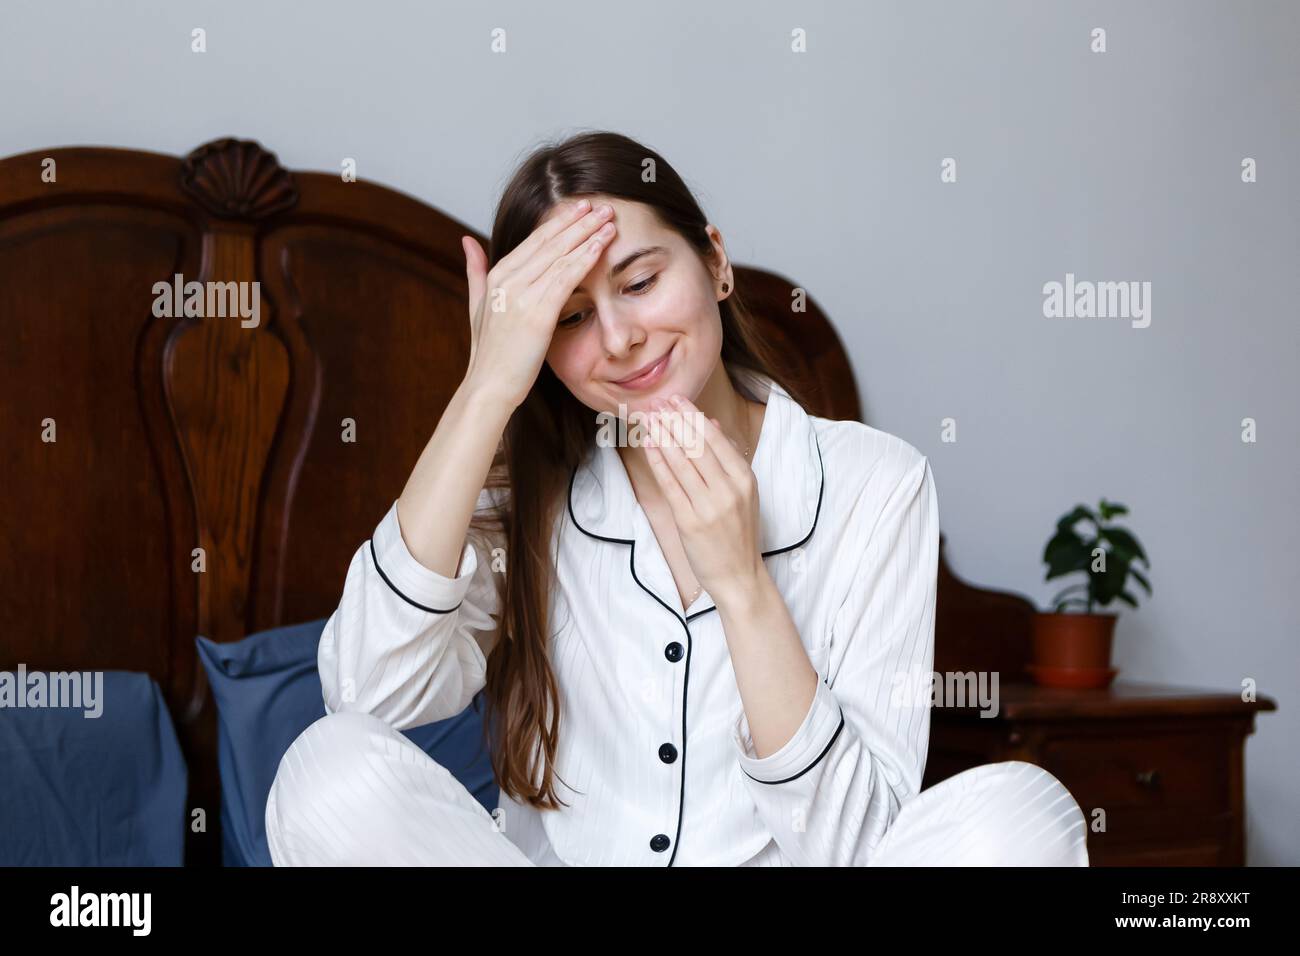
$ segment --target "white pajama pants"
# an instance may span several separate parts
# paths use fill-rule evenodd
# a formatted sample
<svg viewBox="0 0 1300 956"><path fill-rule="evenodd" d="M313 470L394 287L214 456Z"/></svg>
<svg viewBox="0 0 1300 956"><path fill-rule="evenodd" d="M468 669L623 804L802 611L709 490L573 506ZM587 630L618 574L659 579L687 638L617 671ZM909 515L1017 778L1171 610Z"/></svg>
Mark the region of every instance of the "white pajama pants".
<svg viewBox="0 0 1300 956"><path fill-rule="evenodd" d="M530 866L535 864L497 828L491 815L453 775L385 721L364 713L340 712L316 720L294 742L281 761L266 805L265 824L271 856L275 866L404 865L437 866ZM1082 810L1063 784L1043 768L1020 760L981 765L940 781L905 803L882 839L869 866L1087 866L1086 823Z"/></svg>

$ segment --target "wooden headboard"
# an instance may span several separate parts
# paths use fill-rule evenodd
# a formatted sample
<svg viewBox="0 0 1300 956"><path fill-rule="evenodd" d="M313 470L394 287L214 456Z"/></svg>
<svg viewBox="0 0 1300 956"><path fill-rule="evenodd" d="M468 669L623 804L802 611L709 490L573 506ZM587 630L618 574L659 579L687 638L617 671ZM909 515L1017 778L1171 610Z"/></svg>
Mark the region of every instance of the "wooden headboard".
<svg viewBox="0 0 1300 956"><path fill-rule="evenodd" d="M7 486L0 505L0 669L129 670L150 673L165 694L190 768L190 807L206 809L208 832L189 835L187 863L220 863L220 825L215 712L194 644L196 634L226 643L266 628L325 617L337 604L348 562L400 490L465 369L470 344L461 235L486 236L411 197L369 182L344 182L339 175L286 170L258 143L223 138L182 157L107 148L59 148L0 159L0 314L8 332L0 360L0 425ZM861 406L850 365L830 322L812 300L802 314L790 311L792 282L759 269L736 267L737 284L780 348L788 368L811 383L810 412L830 418L859 419ZM1028 638L1028 601L965 586L941 566L936 670L988 662L992 644L1015 671ZM259 320L155 316L156 282L260 282ZM193 570L201 547L204 570Z"/></svg>

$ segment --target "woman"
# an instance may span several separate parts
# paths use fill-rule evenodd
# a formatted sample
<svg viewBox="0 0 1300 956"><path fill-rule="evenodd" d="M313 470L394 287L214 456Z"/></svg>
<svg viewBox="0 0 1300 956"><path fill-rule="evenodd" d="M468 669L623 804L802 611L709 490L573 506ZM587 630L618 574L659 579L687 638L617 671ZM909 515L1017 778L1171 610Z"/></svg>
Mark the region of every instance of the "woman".
<svg viewBox="0 0 1300 956"><path fill-rule="evenodd" d="M1087 865L1082 811L1054 776L1016 760L973 769L920 793L929 734L929 681L932 664L938 541L937 501L929 462L910 443L865 425L813 417L773 372L770 353L741 302L721 235L662 156L624 136L597 131L537 150L522 164L503 195L493 228L491 267L475 241L465 238L472 346L467 371L399 497L351 562L340 606L328 622L318 651L327 715L300 735L281 762L265 815L275 864L658 865L848 865L1022 863ZM455 778L397 731L459 714L483 690L500 806L491 816Z"/></svg>

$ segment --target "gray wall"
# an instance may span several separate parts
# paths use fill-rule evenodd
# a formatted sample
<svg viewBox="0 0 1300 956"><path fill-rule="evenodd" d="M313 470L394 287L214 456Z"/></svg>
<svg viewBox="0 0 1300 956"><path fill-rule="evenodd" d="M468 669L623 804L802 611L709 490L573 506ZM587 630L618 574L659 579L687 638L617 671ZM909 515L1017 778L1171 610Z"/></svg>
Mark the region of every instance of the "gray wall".
<svg viewBox="0 0 1300 956"><path fill-rule="evenodd" d="M933 461L951 563L962 577L1048 599L1039 555L1056 519L1078 501L1121 500L1152 559L1155 596L1120 616L1116 653L1122 677L1234 690L1248 677L1281 703L1247 742L1249 853L1253 864L1300 864L1298 659L1297 298L1300 252L1300 4L1290 2L1029 3L453 3L5 3L0 37L0 156L57 145L107 144L181 154L220 134L260 139L290 167L337 170L344 155L357 158L361 176L401 189L487 231L495 198L514 162L539 138L590 127L620 129L662 151L696 189L736 260L775 269L806 285L837 322L859 377L869 422L913 442ZM1151 326L1139 330L1126 319L1045 319L1042 286L1071 272L1080 280L1152 282ZM1248 155L1258 162L1258 183L1243 184L1239 164ZM208 53L190 53L190 29L207 29ZM507 29L508 53L490 53L491 28ZM958 182L940 183L942 158L958 160ZM1106 28L1108 52L1089 52L1092 28ZM790 52L794 27L808 30L808 52ZM1244 417L1258 421L1258 442L1240 441ZM943 419L957 420L957 442L941 441Z"/></svg>

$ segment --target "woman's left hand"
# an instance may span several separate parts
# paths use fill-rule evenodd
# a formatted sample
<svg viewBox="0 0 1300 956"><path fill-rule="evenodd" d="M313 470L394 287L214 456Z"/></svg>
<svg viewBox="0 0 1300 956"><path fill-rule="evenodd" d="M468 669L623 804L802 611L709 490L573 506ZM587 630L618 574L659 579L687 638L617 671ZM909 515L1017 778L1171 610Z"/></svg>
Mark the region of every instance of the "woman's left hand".
<svg viewBox="0 0 1300 956"><path fill-rule="evenodd" d="M676 404L657 399L652 416L652 427L657 420L658 444L647 441L644 454L673 514L681 543L697 580L719 607L730 600L743 600L766 572L760 552L758 483L750 465L718 425L683 396Z"/></svg>

